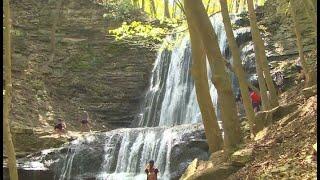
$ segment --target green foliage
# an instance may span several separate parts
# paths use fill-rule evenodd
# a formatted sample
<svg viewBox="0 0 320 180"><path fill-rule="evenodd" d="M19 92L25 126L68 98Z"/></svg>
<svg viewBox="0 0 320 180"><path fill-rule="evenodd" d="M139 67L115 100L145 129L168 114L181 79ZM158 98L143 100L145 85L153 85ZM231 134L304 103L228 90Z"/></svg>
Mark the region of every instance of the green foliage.
<svg viewBox="0 0 320 180"><path fill-rule="evenodd" d="M113 19L117 21L123 21L127 19L130 19L134 14L138 13L138 11L132 4L130 0L107 0L109 1L104 0L101 4L105 6L107 10L108 13L104 14L103 17L107 19Z"/></svg>
<svg viewBox="0 0 320 180"><path fill-rule="evenodd" d="M134 21L130 24L125 23L127 22L123 22L122 26L118 28L113 30L109 30L110 35L111 34L114 34L116 38L116 40L127 39L131 39L135 37L143 38L145 39L149 39L153 41L160 42L162 38L161 37L169 30L166 28L153 27L152 25L148 24L143 24L140 22Z"/></svg>
<svg viewBox="0 0 320 180"><path fill-rule="evenodd" d="M109 30L109 34L114 35L117 41L123 40L126 41L131 41L132 43L141 44L150 44L159 43L163 42L164 37L168 34L170 29L178 26L178 21L174 19L163 19L157 27L154 25L146 23L143 23L139 21L134 21L129 24L127 22L123 22L122 26L118 28L113 30Z"/></svg>

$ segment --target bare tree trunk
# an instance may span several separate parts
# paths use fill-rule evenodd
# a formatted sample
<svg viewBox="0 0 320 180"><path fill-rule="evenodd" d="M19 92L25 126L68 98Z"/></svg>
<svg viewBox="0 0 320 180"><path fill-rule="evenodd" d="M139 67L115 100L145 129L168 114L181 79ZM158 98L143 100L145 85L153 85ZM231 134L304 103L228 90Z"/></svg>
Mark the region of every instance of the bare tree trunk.
<svg viewBox="0 0 320 180"><path fill-rule="evenodd" d="M313 2L308 1L310 0L306 0L301 3L304 5L305 9L311 20L314 28L315 33L317 33L317 15L312 3Z"/></svg>
<svg viewBox="0 0 320 180"><path fill-rule="evenodd" d="M243 11L244 7L244 1L246 0L239 0L238 6L239 4L237 13L241 13Z"/></svg>
<svg viewBox="0 0 320 180"><path fill-rule="evenodd" d="M144 12L145 6L145 0L142 0L141 4L141 8Z"/></svg>
<svg viewBox="0 0 320 180"><path fill-rule="evenodd" d="M170 18L169 5L169 4L168 0L164 0L164 17L169 18Z"/></svg>
<svg viewBox="0 0 320 180"><path fill-rule="evenodd" d="M151 10L152 13L154 18L156 18L157 14L156 8L154 0L150 0L150 4Z"/></svg>
<svg viewBox="0 0 320 180"><path fill-rule="evenodd" d="M184 14L186 14L186 12L185 12L183 4L178 0L174 0L175 3L180 9L183 13Z"/></svg>
<svg viewBox="0 0 320 180"><path fill-rule="evenodd" d="M174 18L175 18L176 12L176 4L175 3L171 4L173 5L172 9L172 13L171 17Z"/></svg>
<svg viewBox="0 0 320 180"><path fill-rule="evenodd" d="M301 33L301 30L299 26L297 16L295 12L296 8L295 3L293 0L290 0L290 8L291 14L293 18L294 24L295 32L297 39L297 45L299 53L300 60L306 79L305 86L307 87L311 86L316 83L316 76L314 71L313 71L309 68L305 58L304 57L303 45Z"/></svg>
<svg viewBox="0 0 320 180"><path fill-rule="evenodd" d="M62 0L58 0L56 5L56 9L54 10L53 11L52 20L53 18L53 23L51 31L51 52L50 61L51 63L54 59L54 55L56 47L56 41L55 37L56 29L59 17L60 11L62 4Z"/></svg>
<svg viewBox="0 0 320 180"><path fill-rule="evenodd" d="M15 153L14 146L12 141L12 137L10 129L9 120L10 109L11 103L12 83L11 74L11 36L10 34L11 30L10 13L10 9L9 0L5 0L4 3L5 25L4 39L5 51L5 58L4 62L5 74L5 94L4 99L3 120L3 137L5 148L6 154L8 157L8 163L7 163L9 171L10 179L13 180L18 180L18 175L17 170Z"/></svg>
<svg viewBox="0 0 320 180"><path fill-rule="evenodd" d="M201 40L197 37L198 33L196 29L192 23L191 25L191 20L189 16L187 16L188 29L190 34L192 54L192 67L191 71L195 84L197 98L202 117L203 125L204 123L205 132L209 147L211 153L222 149L223 142L220 129L217 120L214 107L211 99L207 75L206 58L203 46Z"/></svg>
<svg viewBox="0 0 320 180"><path fill-rule="evenodd" d="M258 58L256 53L256 61L261 65L260 67L262 68L264 77L270 94L270 102L271 108L275 107L279 105L278 100L277 92L274 86L272 78L270 74L270 70L267 62L267 58L266 56L264 42L261 37L260 34L257 24L257 21L253 6L253 0L247 0L249 15L252 37L255 45L255 49L257 49L257 53L259 54ZM260 82L259 85L260 87Z"/></svg>
<svg viewBox="0 0 320 180"><path fill-rule="evenodd" d="M201 1L189 0L184 0L185 11L192 21L191 22L197 29L202 40L210 65L213 75L212 80L217 90L218 94L219 104L221 108L221 116L223 124L224 136L224 146L227 153L232 152L235 147L241 142L241 137L240 124L237 115L235 99L231 87L231 81L230 77L227 73L225 67L225 60L222 55L220 51L216 35L208 16L205 11L205 7Z"/></svg>
<svg viewBox="0 0 320 180"><path fill-rule="evenodd" d="M208 13L209 8L210 6L211 0L209 0L206 7L206 12Z"/></svg>
<svg viewBox="0 0 320 180"><path fill-rule="evenodd" d="M246 74L242 67L241 62L240 51L233 34L232 27L227 7L227 3L226 0L220 0L221 9L223 20L224 25L227 37L228 43L232 53L233 61L233 65L235 72L236 75L238 79L241 93L244 105L245 110L248 120L251 132L252 133L253 133L254 113L249 94L247 81L246 78Z"/></svg>

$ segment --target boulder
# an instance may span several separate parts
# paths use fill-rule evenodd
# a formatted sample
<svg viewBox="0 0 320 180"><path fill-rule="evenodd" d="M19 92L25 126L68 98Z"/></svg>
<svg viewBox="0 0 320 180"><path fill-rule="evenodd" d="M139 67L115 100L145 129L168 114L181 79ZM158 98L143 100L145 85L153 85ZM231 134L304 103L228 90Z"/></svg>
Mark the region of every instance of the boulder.
<svg viewBox="0 0 320 180"><path fill-rule="evenodd" d="M235 166L231 163L223 163L223 164L209 168L208 168L203 171L198 171L187 178L183 179L184 180L216 180L227 179L230 175L234 173L240 168L239 166Z"/></svg>
<svg viewBox="0 0 320 180"><path fill-rule="evenodd" d="M255 120L253 130L255 134L264 128L277 121L281 119L287 115L297 110L298 106L296 103L291 103L293 104L287 104L278 106L268 111L261 111L255 114Z"/></svg>
<svg viewBox="0 0 320 180"><path fill-rule="evenodd" d="M235 152L231 155L231 161L236 164L240 164L245 165L245 164L253 159L253 148L244 148L246 149L242 149Z"/></svg>
<svg viewBox="0 0 320 180"><path fill-rule="evenodd" d="M190 176L196 172L198 164L198 160L197 158L193 160L186 170L185 173L181 176L180 180L186 179L190 177Z"/></svg>
<svg viewBox="0 0 320 180"><path fill-rule="evenodd" d="M310 87L309 87L302 90L302 94L303 94L305 98L308 98L317 94L317 85L315 85Z"/></svg>

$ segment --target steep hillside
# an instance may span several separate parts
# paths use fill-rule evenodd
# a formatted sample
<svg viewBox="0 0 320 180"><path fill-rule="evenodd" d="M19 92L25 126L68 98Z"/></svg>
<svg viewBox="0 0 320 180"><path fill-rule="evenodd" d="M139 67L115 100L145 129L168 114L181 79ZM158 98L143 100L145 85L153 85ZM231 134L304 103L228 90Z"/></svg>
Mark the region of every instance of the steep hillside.
<svg viewBox="0 0 320 180"><path fill-rule="evenodd" d="M119 26L122 22L110 16L104 18L104 14L112 13L109 9L90 0L76 1L72 0L62 1L59 16L55 15L58 1L41 0L43 1L12 1L13 30L14 28L13 43L13 95L11 117L13 126L28 126L32 127L43 126L52 126L58 117L65 119L69 129L79 129L80 125L78 119L79 113L86 109L89 113L95 130L104 130L121 126L128 126L139 111L139 105L148 82L149 76L155 56L155 52L147 48L115 42L113 38L106 36L109 29ZM56 29L56 47L53 60L50 60L51 54L50 40L54 17L58 17ZM140 21L145 18L139 11L130 13L140 14Z"/></svg>

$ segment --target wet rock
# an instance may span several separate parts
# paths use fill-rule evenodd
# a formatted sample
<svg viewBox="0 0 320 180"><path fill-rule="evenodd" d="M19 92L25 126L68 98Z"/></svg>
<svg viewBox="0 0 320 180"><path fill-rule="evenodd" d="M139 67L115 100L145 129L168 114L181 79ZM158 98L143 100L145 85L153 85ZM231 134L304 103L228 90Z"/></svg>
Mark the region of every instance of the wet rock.
<svg viewBox="0 0 320 180"><path fill-rule="evenodd" d="M190 176L196 172L198 164L198 159L196 159L198 158L194 159L188 167L185 172L181 177L180 179L182 180L185 179L189 178Z"/></svg>
<svg viewBox="0 0 320 180"><path fill-rule="evenodd" d="M200 139L198 140L194 140L181 142L178 144L172 147L170 159L170 172L171 176L170 179L179 179L179 178L185 171L190 163L191 162L196 158L199 160L207 160L209 157L209 148L207 143L205 139Z"/></svg>

